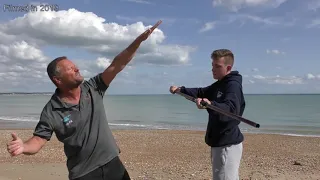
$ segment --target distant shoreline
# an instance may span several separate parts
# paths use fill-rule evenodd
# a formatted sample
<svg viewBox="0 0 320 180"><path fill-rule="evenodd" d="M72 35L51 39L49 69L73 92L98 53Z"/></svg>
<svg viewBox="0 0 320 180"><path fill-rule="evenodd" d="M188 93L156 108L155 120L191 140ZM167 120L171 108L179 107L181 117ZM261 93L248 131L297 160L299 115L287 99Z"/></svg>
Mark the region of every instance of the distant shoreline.
<svg viewBox="0 0 320 180"><path fill-rule="evenodd" d="M36 125L38 121L24 121L6 120L0 119L0 131L3 130L33 130ZM169 128L139 128L132 126L120 127L113 123L109 123L110 128L115 131L120 130L124 130L145 131L157 131L162 130L175 131L179 131L200 132L205 132L205 126L201 129L195 128L173 128L175 127ZM258 134L271 135L282 135L287 136L308 137L313 137L320 138L320 134L316 132L308 133L304 133L293 131L270 131L266 130L256 131L250 131L243 129L241 129L242 133L245 134L255 134L260 135Z"/></svg>

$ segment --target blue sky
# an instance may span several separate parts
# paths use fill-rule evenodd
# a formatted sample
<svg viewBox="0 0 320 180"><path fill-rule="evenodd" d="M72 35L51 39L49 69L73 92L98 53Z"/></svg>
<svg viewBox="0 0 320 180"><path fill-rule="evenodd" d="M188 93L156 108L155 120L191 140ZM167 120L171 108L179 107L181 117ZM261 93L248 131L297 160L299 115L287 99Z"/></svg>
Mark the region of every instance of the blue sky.
<svg viewBox="0 0 320 180"><path fill-rule="evenodd" d="M244 93L320 93L320 85L319 56L316 49L320 46L319 28L320 24L320 0L260 0L250 1L240 0L235 3L231 0L215 0L197 1L193 0L185 1L173 1L163 0L159 1L143 0L110 0L106 1L98 0L83 0L72 3L68 1L39 1L35 2L18 0L13 2L5 0L2 5L11 5L18 6L30 4L38 5L44 3L51 5L58 5L61 12L39 12L26 16L21 12L1 11L0 16L0 63L0 81L4 86L0 87L0 92L17 91L25 91L29 92L40 91L52 92L54 88L45 73L45 64L56 57L65 55L78 64L83 75L87 78L103 70L117 53L126 47L147 26L152 25L161 19L163 23L159 26L159 30L152 35L151 40L139 49L138 54L129 67L119 74L111 85L108 93L113 94L134 94L167 93L170 85L195 87L206 86L214 82L210 73L211 65L210 54L214 49L225 48L232 50L235 55L235 70L239 70L243 77ZM160 49L160 55L155 53Z"/></svg>

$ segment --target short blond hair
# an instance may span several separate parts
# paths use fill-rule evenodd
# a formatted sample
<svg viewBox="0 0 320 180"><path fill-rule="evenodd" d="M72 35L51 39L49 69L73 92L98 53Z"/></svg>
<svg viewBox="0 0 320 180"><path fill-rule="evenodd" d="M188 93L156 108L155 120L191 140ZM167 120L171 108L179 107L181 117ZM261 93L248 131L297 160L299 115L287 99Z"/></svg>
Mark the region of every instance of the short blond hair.
<svg viewBox="0 0 320 180"><path fill-rule="evenodd" d="M212 52L211 57L213 60L217 60L223 57L225 57L224 60L225 58L225 63L226 65L230 65L233 66L234 62L234 55L231 50L225 49L217 49Z"/></svg>

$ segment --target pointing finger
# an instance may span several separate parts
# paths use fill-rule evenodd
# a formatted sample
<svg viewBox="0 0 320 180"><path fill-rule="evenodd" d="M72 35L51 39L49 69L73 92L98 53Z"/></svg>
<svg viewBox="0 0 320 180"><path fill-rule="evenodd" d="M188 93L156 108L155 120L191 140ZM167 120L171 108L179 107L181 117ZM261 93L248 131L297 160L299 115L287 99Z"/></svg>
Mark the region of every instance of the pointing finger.
<svg viewBox="0 0 320 180"><path fill-rule="evenodd" d="M158 27L162 22L160 19L152 28L149 29L152 31Z"/></svg>

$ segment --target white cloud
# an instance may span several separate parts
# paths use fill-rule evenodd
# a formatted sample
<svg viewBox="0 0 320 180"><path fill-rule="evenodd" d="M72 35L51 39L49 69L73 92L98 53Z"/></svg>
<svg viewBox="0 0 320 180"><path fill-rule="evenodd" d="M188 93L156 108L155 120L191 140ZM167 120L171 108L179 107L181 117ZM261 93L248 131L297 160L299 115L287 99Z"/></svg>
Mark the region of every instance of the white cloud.
<svg viewBox="0 0 320 180"><path fill-rule="evenodd" d="M132 23L133 22L140 22L140 21L145 23L149 23L151 24L159 20L160 19L162 20L162 24L171 25L175 23L181 23L183 24L188 23L193 24L200 23L200 20L199 20L195 18L180 18L164 17L160 17L158 18L154 17L136 16L129 16L131 17L120 15L116 15L116 17L119 21L120 20Z"/></svg>
<svg viewBox="0 0 320 180"><path fill-rule="evenodd" d="M23 87L30 86L36 82L42 83L47 81L46 69L47 61L50 59L44 55L41 50L35 47L30 45L24 41L14 42L8 45L0 44L0 62L1 70L0 77L1 84L0 91L5 91L10 88L18 86Z"/></svg>
<svg viewBox="0 0 320 180"><path fill-rule="evenodd" d="M253 78L258 79L265 79L267 78L260 75L253 75Z"/></svg>
<svg viewBox="0 0 320 180"><path fill-rule="evenodd" d="M22 41L23 42L15 42L6 46L0 43L0 81L2 85L0 88L0 92L6 92L11 91L16 88L26 92L30 89L34 90L39 89L43 90L44 85L48 87L52 85L47 75L46 70L47 64L52 60L43 54L41 50ZM95 61L89 60L85 60L77 59L72 61L80 68L81 74L87 79L97 74L97 72L102 72L105 68L111 64L111 60L104 57L98 57ZM131 68L130 67L126 69L118 77L126 76Z"/></svg>
<svg viewBox="0 0 320 180"><path fill-rule="evenodd" d="M143 16L131 17L119 15L116 15L116 17L118 20L122 20L130 22L137 22L141 21L147 23L152 23L157 22L160 18L163 22L161 23L167 24L171 24L176 22L178 20L175 18L168 18L164 17L158 18L145 17Z"/></svg>
<svg viewBox="0 0 320 180"><path fill-rule="evenodd" d="M289 37L284 37L286 38L281 38L282 43L283 42L287 42L291 40L291 38Z"/></svg>
<svg viewBox="0 0 320 180"><path fill-rule="evenodd" d="M96 54L96 60L84 59L77 59L70 57L80 69L82 75L86 78L88 78L103 70L111 63L114 56L124 49L140 34L152 25L147 26L141 22L137 22L126 25L122 25L115 23L108 23L102 18L90 12L81 12L75 9L70 9L66 11L31 13L0 24L0 80L2 84L0 88L0 92L15 90L25 91L39 89L43 90L45 86L52 90L52 84L47 76L46 69L47 63L56 57L48 57L41 49L53 46L78 48ZM187 45L171 44L164 44L165 36L163 31L156 29L149 39L142 44L132 62L117 78L116 82L132 82L127 78L133 65L141 63L170 66L175 65L189 64L190 54L195 48Z"/></svg>
<svg viewBox="0 0 320 180"><path fill-rule="evenodd" d="M144 0L128 0L126 1L136 3L143 4L153 4L151 2Z"/></svg>
<svg viewBox="0 0 320 180"><path fill-rule="evenodd" d="M314 19L311 21L312 22L308 24L307 27L307 28L320 27L320 18L318 19Z"/></svg>
<svg viewBox="0 0 320 180"><path fill-rule="evenodd" d="M41 50L38 49L32 46L28 45L25 41L20 41L22 42L16 42L8 46L6 45L0 44L0 52L2 57L3 57L0 61L1 62L7 62L12 60L13 59L17 60L17 62L23 63L23 65L29 64L31 62L32 64L32 61L40 63L45 61L46 59L41 51Z"/></svg>
<svg viewBox="0 0 320 180"><path fill-rule="evenodd" d="M253 78L262 82L270 84L299 84L303 84L303 78L294 76L286 77L282 77L278 75L276 76L268 76L254 75Z"/></svg>
<svg viewBox="0 0 320 180"><path fill-rule="evenodd" d="M282 51L275 49L271 50L267 49L266 52L268 54L282 55L285 55L286 53Z"/></svg>
<svg viewBox="0 0 320 180"><path fill-rule="evenodd" d="M214 21L210 21L212 22L208 22L204 24L204 25L199 31L199 32L203 33L201 32L205 32L215 28L216 22Z"/></svg>
<svg viewBox="0 0 320 180"><path fill-rule="evenodd" d="M275 27L284 26L284 27L293 26L295 23L295 19L288 19L285 17L269 17L267 18L254 15L246 14L242 14L236 13L238 14L233 14L228 16L227 23L231 23L239 21L239 23L240 21L242 26L249 21L257 24L262 24L262 25L270 27L271 26L277 26Z"/></svg>
<svg viewBox="0 0 320 180"><path fill-rule="evenodd" d="M212 4L213 4L214 7L222 6L227 8L232 11L236 11L235 12L243 8L250 7L270 7L275 8L279 7L282 3L286 2L288 0L213 0Z"/></svg>
<svg viewBox="0 0 320 180"><path fill-rule="evenodd" d="M279 76L281 75L271 76L254 75L251 77L249 77L249 81L251 80L255 82L265 83L270 84L281 84L285 85L304 84L313 83L309 81L311 81L318 80L316 81L320 80L320 74L316 75L309 73L307 75L303 76ZM251 78L253 79L250 79Z"/></svg>
<svg viewBox="0 0 320 180"><path fill-rule="evenodd" d="M320 0L311 0L307 3L309 4L307 5L309 10L316 11L320 8Z"/></svg>
<svg viewBox="0 0 320 180"><path fill-rule="evenodd" d="M320 80L320 74L317 75L309 73L306 75L306 79L311 80Z"/></svg>
<svg viewBox="0 0 320 180"><path fill-rule="evenodd" d="M314 75L309 73L308 75L307 73L307 79L315 79L315 76Z"/></svg>
<svg viewBox="0 0 320 180"><path fill-rule="evenodd" d="M106 69L111 63L111 61L112 60L108 59L101 57L102 58L98 58L96 62L97 67L102 69Z"/></svg>
<svg viewBox="0 0 320 180"><path fill-rule="evenodd" d="M196 49L197 48L187 47L183 47L178 45L174 45L160 46L160 45L153 51L155 52L147 52L136 56L138 60L134 60L133 63L137 63L137 61L144 62L148 64L163 65L177 65L182 64L186 65L189 64L189 52L195 51ZM173 61L177 59L180 61Z"/></svg>
<svg viewBox="0 0 320 180"><path fill-rule="evenodd" d="M101 72L112 63L111 59L108 59L104 57L99 57L95 60L92 60L76 59L72 61L79 67L81 75L85 78L87 79L97 74L97 72Z"/></svg>
<svg viewBox="0 0 320 180"><path fill-rule="evenodd" d="M250 15L238 15L239 18L247 19L257 23L261 23L267 25L277 25L281 23L275 20L273 20L270 18L263 18L258 16Z"/></svg>
<svg viewBox="0 0 320 180"><path fill-rule="evenodd" d="M45 45L54 45L74 47L79 47L106 57L111 58L117 54L133 41L137 36L151 26L146 26L141 22L123 26L116 23L105 23L105 19L99 17L93 13L89 12L84 13L76 10L77 9L69 9L68 11L48 12L44 13L40 12L34 13L30 13L22 17L17 18L4 24L0 24L0 32L9 35L22 38L28 37L27 42ZM157 62L153 61L147 63L161 64L163 62L166 64L182 64L189 60L189 53L194 49L188 46L176 45L167 45L163 44L165 37L164 33L160 29L156 29L147 41L142 44L139 50L141 57L153 55L157 55ZM158 49L167 49L171 47L175 47L176 51L172 52L167 51L161 53L162 57L159 57ZM174 57L174 59L168 59L168 57ZM138 57L136 63L139 62Z"/></svg>

